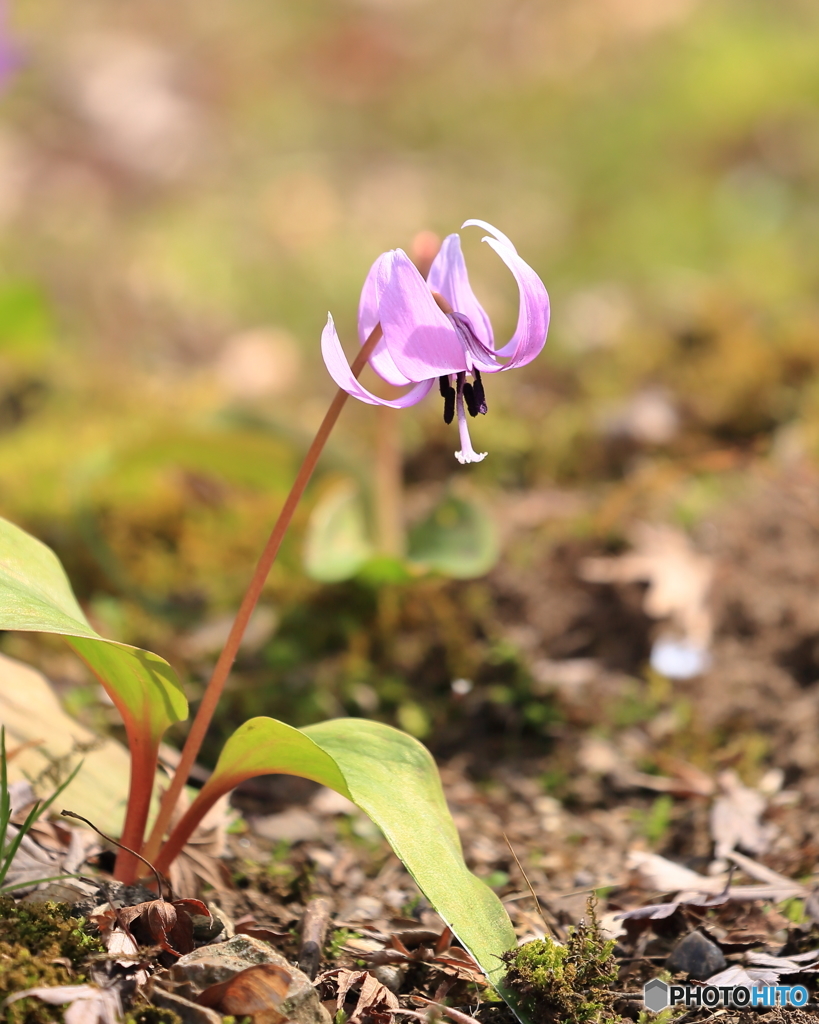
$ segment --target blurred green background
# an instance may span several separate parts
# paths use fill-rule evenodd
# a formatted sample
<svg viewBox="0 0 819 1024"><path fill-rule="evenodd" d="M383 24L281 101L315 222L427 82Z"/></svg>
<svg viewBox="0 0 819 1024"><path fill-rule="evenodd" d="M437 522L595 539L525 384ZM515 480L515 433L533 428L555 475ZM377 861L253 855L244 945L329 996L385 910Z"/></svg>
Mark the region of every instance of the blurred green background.
<svg viewBox="0 0 819 1024"><path fill-rule="evenodd" d="M10 22L25 63L0 100L0 513L54 546L99 631L161 652L178 667L195 700L301 457L333 393L317 344L329 308L350 351L360 284L373 258L427 230L446 235L469 217L485 218L507 233L550 288L553 316L549 345L534 365L489 381L490 412L472 431L486 462L462 469L436 400L391 418L403 456L402 514L423 568L381 549L371 523L389 497L373 473L381 421L373 408L349 402L269 585L227 694L222 732L250 713L270 713L298 724L341 713L374 715L442 744L464 712L454 680L475 682L494 727L548 733L553 709L532 697L525 660L499 624L490 567L501 553L512 568L566 537L600 547L616 545L630 515L649 514L691 525L756 463L789 464L819 452L819 7L807 0L450 0L213 0L208 1L10 0ZM43 666L78 713L100 725L109 715L83 670L56 642L6 635L1 649ZM473 282L503 337L517 316L515 285L472 228L463 237ZM314 563L361 551L327 583L304 570L305 534L313 510ZM462 543L466 562L454 566L431 555Z"/></svg>

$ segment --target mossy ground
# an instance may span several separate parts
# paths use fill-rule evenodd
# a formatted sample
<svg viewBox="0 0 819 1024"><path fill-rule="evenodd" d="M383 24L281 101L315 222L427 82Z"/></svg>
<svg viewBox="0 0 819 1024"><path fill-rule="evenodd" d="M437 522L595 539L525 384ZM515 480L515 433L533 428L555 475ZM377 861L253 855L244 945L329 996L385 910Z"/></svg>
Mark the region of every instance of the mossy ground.
<svg viewBox="0 0 819 1024"><path fill-rule="evenodd" d="M617 979L618 969L613 954L614 941L603 939L595 914L594 902L591 898L588 903L588 917L570 930L565 946L548 937L530 942L508 953L505 958L509 968L505 981L506 986L518 995L522 1004L537 1021L576 1024L619 1020L619 1016L611 1010L611 983Z"/></svg>
<svg viewBox="0 0 819 1024"><path fill-rule="evenodd" d="M88 980L84 970L91 955L104 952L101 942L87 931L84 923L71 916L71 909L63 904L22 905L7 897L0 897L0 1002L12 994L37 985L55 986L81 983ZM62 1017L61 1010L32 999L22 999L5 1008L5 1024L46 1024Z"/></svg>

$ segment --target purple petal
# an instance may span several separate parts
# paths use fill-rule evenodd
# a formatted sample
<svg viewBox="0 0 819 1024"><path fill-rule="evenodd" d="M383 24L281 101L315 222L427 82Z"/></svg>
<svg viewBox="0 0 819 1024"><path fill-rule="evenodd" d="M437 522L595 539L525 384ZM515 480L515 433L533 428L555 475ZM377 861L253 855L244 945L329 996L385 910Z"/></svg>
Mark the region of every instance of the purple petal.
<svg viewBox="0 0 819 1024"><path fill-rule="evenodd" d="M360 342L363 345L379 320L378 303L377 278L379 266L387 254L385 253L378 257L372 265L363 284L358 310L358 329Z"/></svg>
<svg viewBox="0 0 819 1024"><path fill-rule="evenodd" d="M534 359L544 347L548 330L550 313L549 298L543 283L533 269L508 245L493 238L483 238L485 242L493 248L508 266L518 283L520 294L520 308L517 326L512 339L502 348L496 351L496 356L509 357L509 362L500 368L505 370L524 365Z"/></svg>
<svg viewBox="0 0 819 1024"><path fill-rule="evenodd" d="M439 292L449 303L455 311L467 317L477 338L489 348L493 348L493 333L489 318L474 293L470 285L458 234L451 234L444 239L440 250L432 264L428 277L428 285L431 290Z"/></svg>
<svg viewBox="0 0 819 1024"><path fill-rule="evenodd" d="M382 261L379 268L379 311L386 344L398 370L411 381L419 381L467 369L465 350L458 331L436 303L428 286L414 265L402 250L394 250Z"/></svg>
<svg viewBox="0 0 819 1024"><path fill-rule="evenodd" d="M0 86L20 64L20 56L10 39L7 28L6 7L4 0L0 0Z"/></svg>
<svg viewBox="0 0 819 1024"><path fill-rule="evenodd" d="M363 286L358 311L358 330L360 342L364 344L379 321L379 298L378 277L380 265L390 254L385 252L373 264L368 273ZM398 370L383 338L376 344L369 362L376 373L389 383L396 386L403 386L412 382Z"/></svg>
<svg viewBox="0 0 819 1024"><path fill-rule="evenodd" d="M387 406L393 408L404 408L418 403L427 395L435 383L434 379L425 380L416 385L403 395L393 400L382 399L368 391L354 376L346 359L331 316L328 313L328 321L322 333L321 344L322 354L329 373L337 385L352 396L368 404Z"/></svg>
<svg viewBox="0 0 819 1024"><path fill-rule="evenodd" d="M467 219L460 228L462 229L469 226L476 226L481 228L486 231L496 239L511 248L513 252L517 250L509 238L492 225L485 221L478 219Z"/></svg>

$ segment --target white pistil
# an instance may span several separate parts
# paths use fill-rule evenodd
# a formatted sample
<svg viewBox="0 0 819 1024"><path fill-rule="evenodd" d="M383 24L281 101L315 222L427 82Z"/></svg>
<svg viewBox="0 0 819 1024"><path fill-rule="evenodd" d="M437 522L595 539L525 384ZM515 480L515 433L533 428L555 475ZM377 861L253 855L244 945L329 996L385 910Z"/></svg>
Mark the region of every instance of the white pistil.
<svg viewBox="0 0 819 1024"><path fill-rule="evenodd" d="M456 408L461 446L461 450L455 453L456 459L462 464L481 462L488 453L478 453L474 451L469 434L463 398L462 389L459 385L456 397Z"/></svg>

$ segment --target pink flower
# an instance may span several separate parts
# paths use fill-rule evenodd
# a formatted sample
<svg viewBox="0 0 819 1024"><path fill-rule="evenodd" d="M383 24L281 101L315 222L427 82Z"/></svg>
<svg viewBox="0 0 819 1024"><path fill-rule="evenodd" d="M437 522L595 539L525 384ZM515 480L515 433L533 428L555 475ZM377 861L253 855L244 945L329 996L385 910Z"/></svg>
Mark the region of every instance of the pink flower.
<svg viewBox="0 0 819 1024"><path fill-rule="evenodd" d="M18 66L20 62L18 53L9 36L7 26L7 13L5 0L0 0L0 87L4 82Z"/></svg>
<svg viewBox="0 0 819 1024"><path fill-rule="evenodd" d="M371 267L363 286L358 315L359 336L362 345L379 322L383 333L370 358L370 366L386 381L395 386L413 385L405 394L394 400L380 399L356 380L344 355L331 315L322 335L322 354L330 374L342 390L366 403L405 408L422 400L438 380L444 403L444 421L450 423L457 412L461 449L454 454L460 463L479 462L488 454L473 451L465 413L475 416L487 412L482 376L528 364L545 345L549 321L549 298L541 279L517 253L509 238L482 220L467 220L463 226L477 225L491 234L483 239L506 263L519 285L520 303L517 327L510 341L496 349L490 320L471 288L457 233L446 237L425 281L403 250L384 252Z"/></svg>

